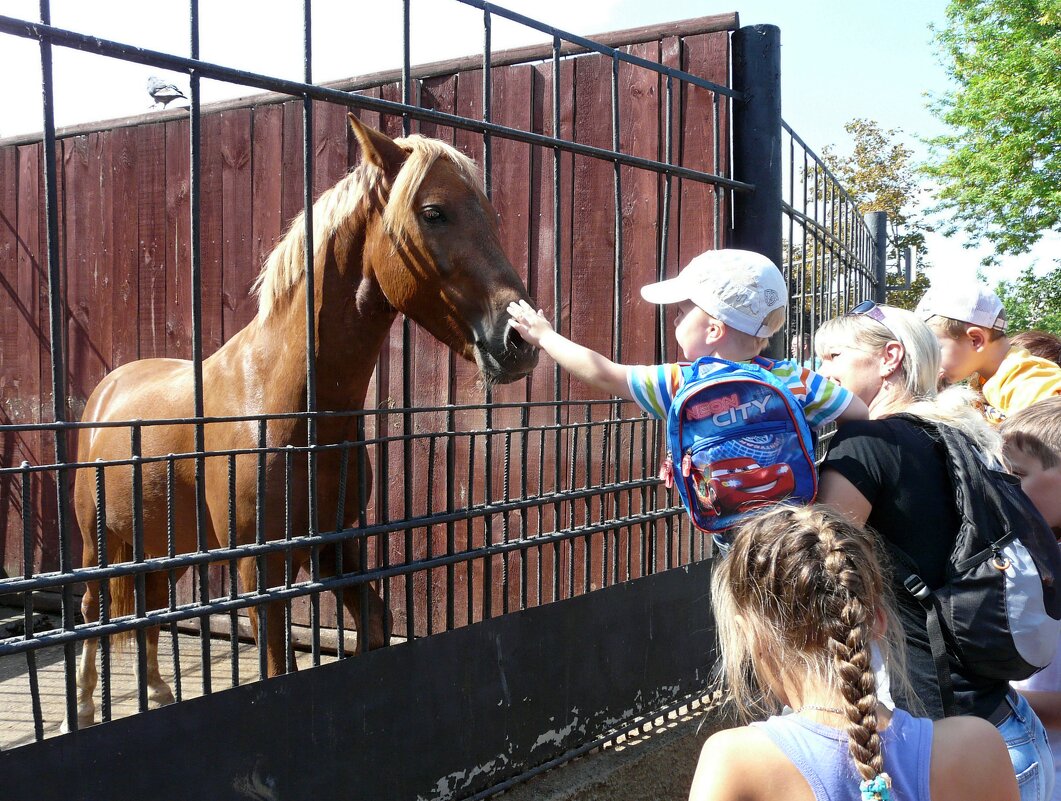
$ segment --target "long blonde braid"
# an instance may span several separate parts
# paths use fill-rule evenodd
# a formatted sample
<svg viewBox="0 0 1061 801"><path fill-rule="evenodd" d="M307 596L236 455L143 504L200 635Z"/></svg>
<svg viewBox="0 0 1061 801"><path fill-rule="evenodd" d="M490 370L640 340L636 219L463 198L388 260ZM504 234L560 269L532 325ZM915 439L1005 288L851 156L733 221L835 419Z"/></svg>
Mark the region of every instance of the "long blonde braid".
<svg viewBox="0 0 1061 801"><path fill-rule="evenodd" d="M782 668L788 676L801 669L806 678L836 689L844 700L850 753L861 776L869 783L886 782L878 732L876 682L870 659L870 645L875 639L893 670L902 664L901 644L896 654L889 641L902 642L902 636L888 637L888 631L900 632L889 590L889 583L875 552L873 535L823 506L797 507L782 506L753 517L738 530L731 552L717 564L712 580L712 602L722 648L722 672L733 703L747 716L780 705L768 689Z"/></svg>

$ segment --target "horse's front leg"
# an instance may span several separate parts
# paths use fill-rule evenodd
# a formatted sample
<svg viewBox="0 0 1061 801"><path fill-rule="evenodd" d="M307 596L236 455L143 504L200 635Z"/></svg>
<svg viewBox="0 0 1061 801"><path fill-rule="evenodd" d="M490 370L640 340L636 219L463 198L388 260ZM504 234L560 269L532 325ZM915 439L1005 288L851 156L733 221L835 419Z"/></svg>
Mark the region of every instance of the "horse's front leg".
<svg viewBox="0 0 1061 801"><path fill-rule="evenodd" d="M380 648L387 644L387 637L392 628L392 619L390 610L385 607L376 582L344 587L342 594L343 607L352 620L352 625L358 630L357 645L358 652ZM342 542L342 555L344 572L355 572L364 569L360 553L359 541L347 539ZM362 609L367 612L368 633L363 630Z"/></svg>
<svg viewBox="0 0 1061 801"><path fill-rule="evenodd" d="M253 606L249 608L249 618L252 631L260 649L263 645L259 638L259 616L263 611L265 615L267 676L271 677L297 670L297 664L292 651L289 660L285 638L285 603L281 601L272 601L261 605L260 609ZM257 557L246 557L239 560L239 570L244 592L256 591L258 584ZM265 587L276 586L282 581L285 558L283 554L275 554L266 558L266 576Z"/></svg>

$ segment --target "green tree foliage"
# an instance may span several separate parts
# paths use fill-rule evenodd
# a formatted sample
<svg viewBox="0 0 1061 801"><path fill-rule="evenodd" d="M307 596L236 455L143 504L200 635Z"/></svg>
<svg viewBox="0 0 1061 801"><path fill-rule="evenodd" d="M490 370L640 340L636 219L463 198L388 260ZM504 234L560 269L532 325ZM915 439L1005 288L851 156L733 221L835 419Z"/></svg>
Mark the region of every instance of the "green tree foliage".
<svg viewBox="0 0 1061 801"><path fill-rule="evenodd" d="M933 157L926 170L940 185L938 210L952 213L954 222L948 234L963 228L974 242L990 241L1000 254L1024 254L1047 232L1061 226L1061 2L1057 0L951 0L947 9L947 24L935 34L943 63L958 88L937 99L932 110L953 132L932 139Z"/></svg>
<svg viewBox="0 0 1061 801"><path fill-rule="evenodd" d="M1037 278L1029 267L1015 281L999 283L995 291L1003 303L1007 313L1008 330L1014 333L1031 329L1038 329L1061 335L1061 266L1057 266L1052 272Z"/></svg>
<svg viewBox="0 0 1061 801"><path fill-rule="evenodd" d="M845 188L857 205L861 214L877 211L887 212L889 225L889 246L887 260L890 267L889 285L901 284L903 280L899 273L900 254L909 246L913 251L914 264L923 268L927 263L925 235L931 230L915 210L924 191L911 149L901 142L902 132L898 129L883 130L876 121L855 118L843 126L854 142L850 154L840 155L832 145L822 150L822 160ZM889 292L887 297L890 304L912 309L930 285L929 279L919 269L909 290Z"/></svg>

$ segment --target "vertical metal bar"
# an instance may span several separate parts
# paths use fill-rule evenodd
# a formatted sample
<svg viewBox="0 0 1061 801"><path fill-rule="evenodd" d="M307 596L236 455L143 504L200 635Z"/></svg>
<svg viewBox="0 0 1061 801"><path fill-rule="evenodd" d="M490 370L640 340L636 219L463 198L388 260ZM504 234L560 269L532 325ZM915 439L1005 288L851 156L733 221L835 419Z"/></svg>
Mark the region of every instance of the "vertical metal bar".
<svg viewBox="0 0 1061 801"><path fill-rule="evenodd" d="M130 427L132 472L133 532L132 550L134 563L139 564L144 562L143 501L143 482L141 452L142 432L140 422L136 421ZM138 709L141 713L147 710L147 677L146 630L139 626L136 630L137 660L136 664ZM138 621L143 621L146 616L146 580L143 572L138 572L134 579L134 618Z"/></svg>
<svg viewBox="0 0 1061 801"><path fill-rule="evenodd" d="M484 503L489 506L492 502L493 478L493 394L492 389L488 384L485 395L484 422L485 433L484 476ZM485 123L491 121L491 87L492 83L491 68L491 16L488 8L484 8L483 91L483 119ZM483 593L484 599L483 620L493 616L493 557L488 555L484 560L483 571ZM488 198L492 200L492 148L491 137L487 132L483 134L484 172L484 189ZM488 549L493 543L493 515L487 514L484 518L484 544Z"/></svg>
<svg viewBox="0 0 1061 801"><path fill-rule="evenodd" d="M367 526L368 520L367 512L368 502L368 473L369 467L367 450L365 416L357 416L357 440L360 444L357 455L358 499L358 525L362 530ZM357 640L358 650L363 653L369 651L369 609L368 598L369 588L367 583L363 582L356 587L360 598L360 619L353 622L357 628ZM367 571L368 551L367 539L363 536L357 538L358 550L358 569L362 574Z"/></svg>
<svg viewBox="0 0 1061 801"><path fill-rule="evenodd" d="M232 453L228 457L228 497L226 546L231 552L237 546L236 533L237 524L236 515L236 494L237 490L236 471L236 456ZM234 608L230 614L230 666L232 687L239 686L239 613ZM229 599L235 601L238 597L238 571L236 558L229 558L228 566Z"/></svg>
<svg viewBox="0 0 1061 801"><path fill-rule="evenodd" d="M720 175L722 171L721 160L721 129L720 96L716 91L712 96L713 155L713 174ZM714 248L719 249L723 247L722 232L722 209L724 194L724 188L716 183L714 187L714 222L713 229Z"/></svg>
<svg viewBox="0 0 1061 801"><path fill-rule="evenodd" d="M345 529L347 489L350 449L348 441L341 444L337 494L336 522L335 527L338 531ZM337 658L341 659L345 658L345 610L343 600L344 590L335 590L337 645ZM345 574L345 566L343 562L343 541L337 541L334 548L335 574L338 578Z"/></svg>
<svg viewBox="0 0 1061 801"><path fill-rule="evenodd" d="M482 76L483 122L490 122L492 117L491 113L492 105L492 90L491 43L492 27L491 16L489 8L484 8L483 13L484 36L483 41ZM485 192L488 198L492 200L492 156L491 137L488 132L483 132L484 178Z"/></svg>
<svg viewBox="0 0 1061 801"><path fill-rule="evenodd" d="M291 548L293 523L292 518L292 505L294 489L293 482L293 447L289 442L284 453L284 538L285 542L284 557L284 589L290 589L292 585L293 569ZM294 656L292 644L292 607L290 598L286 598L284 604L284 649L285 671L290 672L295 671Z"/></svg>
<svg viewBox="0 0 1061 801"><path fill-rule="evenodd" d="M97 465L95 469L95 485L97 565L102 569L109 565L107 533L106 492L104 468L101 459L96 459ZM101 662L100 669L101 701L101 722L108 722L111 718L112 709L111 666L110 637L100 637ZM99 581L99 623L104 624L109 622L110 615L109 602L109 581L104 579ZM32 557L28 565L32 567Z"/></svg>
<svg viewBox="0 0 1061 801"><path fill-rule="evenodd" d="M175 530L176 525L173 498L174 488L176 484L176 459L171 452L166 461L166 553L171 559L176 556L177 550ZM177 624L170 624L170 642L173 653L174 698L179 701L182 693L180 678L180 639L177 629ZM177 609L177 582L176 573L172 570L167 572L166 580L167 592L167 599L171 610Z"/></svg>
<svg viewBox="0 0 1061 801"><path fill-rule="evenodd" d="M314 170L313 147L313 106L309 95L303 95L303 138L306 314L306 343L307 465L308 517L307 534L315 535L319 532L317 472L317 431L315 313L315 251L313 215L313 184ZM304 83L312 84L312 0L303 0ZM310 594L312 665L320 665L320 594L315 592ZM310 563L311 581L317 585L320 579L319 546L313 545L310 549Z"/></svg>
<svg viewBox="0 0 1061 801"><path fill-rule="evenodd" d="M437 443L437 434L431 433L428 439L428 465L426 489L426 502L425 515L429 518L434 514L434 484L436 473ZM428 636L434 633L434 570L428 569L425 576L426 616L426 632ZM425 532L425 557L429 562L434 556L433 544L434 525L427 525Z"/></svg>
<svg viewBox="0 0 1061 801"><path fill-rule="evenodd" d="M403 104L407 106L411 105L411 83L410 20L410 0L403 0L402 9L403 35L403 58L401 79ZM407 113L403 113L402 118L403 135L408 136L411 132L411 119Z"/></svg>
<svg viewBox="0 0 1061 801"><path fill-rule="evenodd" d="M455 414L451 403L446 414L446 511L449 515L455 510L456 500L455 474L456 470ZM455 565L450 561L446 567L446 630L452 630L455 626ZM446 556L452 556L456 550L455 520L449 519L446 524ZM451 393L453 384L452 380L449 383ZM451 358L451 372L453 362Z"/></svg>
<svg viewBox="0 0 1061 801"><path fill-rule="evenodd" d="M512 431L506 431L504 438L504 455L502 465L502 499L506 504L510 498L510 461L512 454ZM502 578L501 582L502 604L502 613L506 614L510 611L509 592L509 571L508 552L506 551L501 557ZM506 543L510 542L509 521L509 515L506 511L502 518L502 542Z"/></svg>
<svg viewBox="0 0 1061 801"><path fill-rule="evenodd" d="M33 576L33 528L31 483L32 479L29 462L24 460L21 464L21 488L23 547L23 575L27 580ZM26 655L30 686L30 697L34 726L34 736L37 741L43 740L43 719L35 650L28 650ZM25 592L24 597L24 635L27 640L33 639L33 600L31 592ZM105 703L109 702L109 697L104 695ZM76 727L76 718L71 727Z"/></svg>
<svg viewBox="0 0 1061 801"><path fill-rule="evenodd" d="M473 507L475 502L475 493L474 489L475 479L475 435L470 433L469 438L468 471L467 476L468 483L467 500L468 507ZM465 562L466 567L467 591L467 624L475 623L474 610L474 567L472 558ZM474 550L473 517L469 516L466 522L466 550L469 554Z"/></svg>
<svg viewBox="0 0 1061 801"><path fill-rule="evenodd" d="M615 244L613 256L613 327L612 334L614 361L621 364L623 360L622 342L623 338L622 311L623 305L623 272L624 252L621 166L617 160L613 165L613 200L614 208L613 233ZM621 153L621 115L619 96L620 63L617 50L612 56L611 83L612 147L615 153ZM613 554L617 570L618 563L619 527L602 532L602 576L601 587L606 586L606 581L610 539L614 539ZM611 504L611 518L618 518L618 498L615 494L601 497L601 511L603 519L607 505ZM620 462L620 437L616 436L614 440L614 465L617 470ZM622 401L616 399L610 409L613 419L621 418ZM606 422L602 434L602 457L607 453L606 445L610 428ZM606 459L601 459L603 480Z"/></svg>
<svg viewBox="0 0 1061 801"><path fill-rule="evenodd" d="M553 153L553 264L553 323L559 331L561 327L561 227L562 223L560 194L561 178L561 150L554 146ZM561 373L559 364L553 363L553 390L555 430L554 439L554 488L558 491L561 487L562 446L561 448L563 409L560 403L561 395ZM561 68L560 55L561 41L559 35L554 35L552 53L552 130L554 138L560 139L560 100ZM557 539L553 542L554 601L560 599L561 541ZM554 504L554 528L560 529L562 511L561 504L558 499ZM569 543L568 553L574 555Z"/></svg>
<svg viewBox="0 0 1061 801"><path fill-rule="evenodd" d="M58 424L66 421L65 359L63 343L63 317L59 255L57 165L53 98L52 52L50 39L43 35L40 41L42 76L43 149L45 180L46 246L48 261L48 291L53 420ZM57 471L56 492L60 571L69 572L73 567L67 520L69 511L67 470L60 466ZM72 732L77 728L76 644L72 641L64 644L64 679L66 702L66 717ZM75 623L75 605L70 584L63 584L61 610L64 631L73 631ZM66 433L62 425L54 429L55 464L63 465L67 462ZM49 0L40 0L40 16L42 24L51 25Z"/></svg>
<svg viewBox="0 0 1061 801"><path fill-rule="evenodd" d="M662 204L662 220L660 238L659 260L657 270L657 281L665 280L666 274L669 234L670 212L673 176L668 172L663 176L664 180ZM673 138L672 134L673 118L673 79L669 74L666 79L664 126L664 160L670 166L673 162ZM666 318L664 305L657 305L655 310L656 318L656 360L661 363L665 358L667 343Z"/></svg>
<svg viewBox="0 0 1061 801"><path fill-rule="evenodd" d="M528 555L527 548L520 548L520 610L528 608ZM529 407L525 404L521 408L520 426L522 430L520 440L521 446L520 451L523 455L528 453L529 428ZM528 464L526 458L521 461L520 476L520 498L527 499L529 488L527 473ZM526 542L528 538L528 508L524 505L520 510L519 539ZM542 452L538 451L538 460L540 465ZM540 550L537 563L540 571ZM538 597L540 603L540 592Z"/></svg>
<svg viewBox="0 0 1061 801"><path fill-rule="evenodd" d="M262 602L266 585L266 557L260 553L256 558L256 585L257 639L259 663L259 678L263 680L268 677L267 643L268 607ZM267 456L267 419L258 420L257 457L256 524L255 543L262 546L265 542L265 503ZM252 588L244 587L245 591L250 592Z"/></svg>
<svg viewBox="0 0 1061 801"><path fill-rule="evenodd" d="M166 463L167 482L166 486L167 504L167 554L171 559L176 555L175 534L175 508L174 504L175 484L175 454L169 453ZM182 698L182 689L180 655L180 645L177 624L173 623L169 628L174 672L175 700L179 702ZM167 574L168 604L170 611L175 610L177 605L176 596L176 576L174 571L170 570Z"/></svg>
<svg viewBox="0 0 1061 801"><path fill-rule="evenodd" d="M402 318L402 406L405 410L402 414L402 455L403 461L401 473L403 486L404 514L407 518L413 516L413 478L415 474L412 438L414 427L411 409L414 404L411 378L413 373L411 322L406 315ZM403 44L402 89L403 103L408 107L412 102L411 56L410 43L411 13L409 0L403 0ZM411 574L403 571L402 578L404 597L407 640L413 638L414 588ZM406 566L414 562L413 536L412 529L406 528L403 533L403 560ZM403 131L406 136L411 132L411 117L403 113Z"/></svg>
<svg viewBox="0 0 1061 801"><path fill-rule="evenodd" d="M201 255L201 132L200 75L193 69L190 73L190 218L191 224L190 247L190 284L192 295L192 353L194 396L194 415L197 419L194 433L195 467L196 537L198 553L205 553L208 549L206 538L205 461L203 454L205 449L203 417L204 411L202 364L203 359L201 290L202 284ZM200 635L203 695L211 694L210 617L208 613L200 617ZM199 59L199 0L189 0L190 16L190 55L192 59ZM209 579L209 564L196 565L195 571L198 578L200 603L207 604L210 598Z"/></svg>

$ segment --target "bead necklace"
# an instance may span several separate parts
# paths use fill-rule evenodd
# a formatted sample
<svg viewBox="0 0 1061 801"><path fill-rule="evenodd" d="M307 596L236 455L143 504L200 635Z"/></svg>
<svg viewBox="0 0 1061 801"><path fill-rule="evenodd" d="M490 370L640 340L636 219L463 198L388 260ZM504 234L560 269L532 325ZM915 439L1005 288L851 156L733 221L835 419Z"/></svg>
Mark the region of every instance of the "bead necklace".
<svg viewBox="0 0 1061 801"><path fill-rule="evenodd" d="M842 709L811 704L807 704L794 711L798 714L807 711L813 710L823 712L832 713L837 715L846 716L846 714Z"/></svg>

